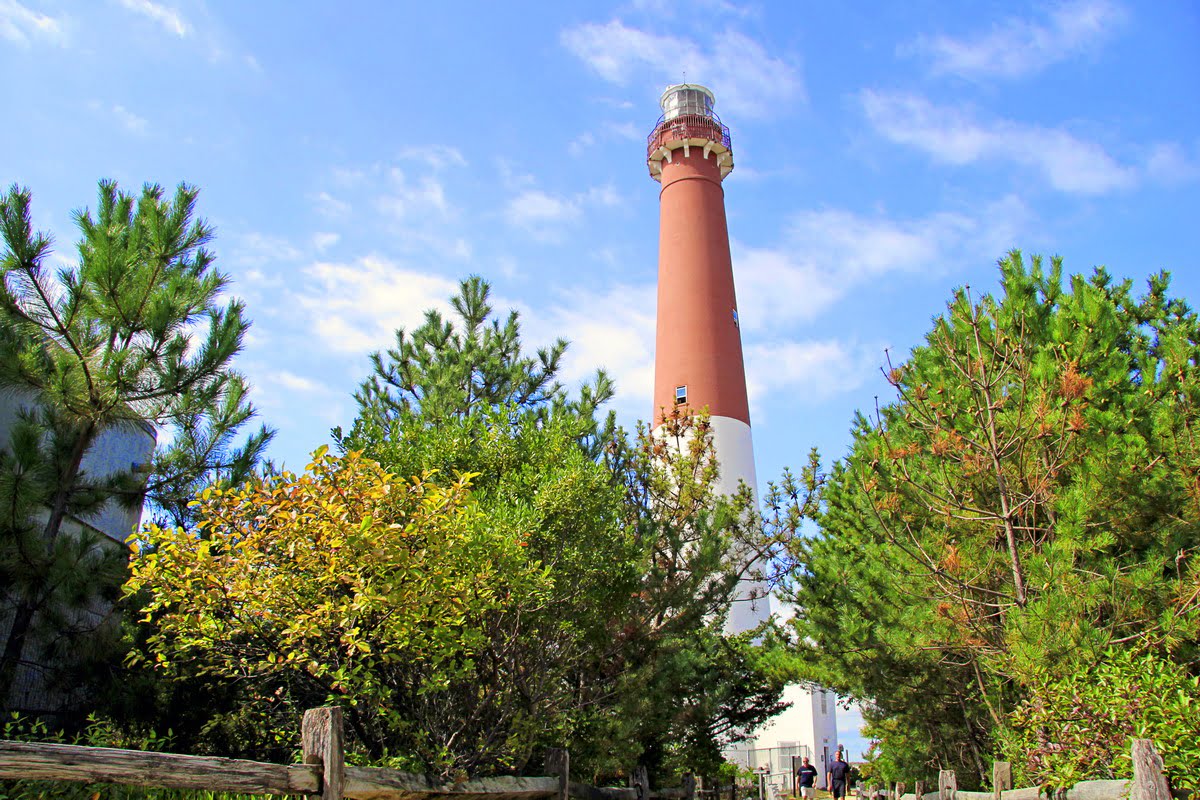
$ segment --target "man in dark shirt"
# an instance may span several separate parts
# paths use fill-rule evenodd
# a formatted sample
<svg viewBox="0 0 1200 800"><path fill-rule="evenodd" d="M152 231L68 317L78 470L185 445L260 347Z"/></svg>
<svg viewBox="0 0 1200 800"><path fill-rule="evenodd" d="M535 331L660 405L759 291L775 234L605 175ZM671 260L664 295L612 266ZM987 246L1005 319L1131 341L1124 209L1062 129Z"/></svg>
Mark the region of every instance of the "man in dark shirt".
<svg viewBox="0 0 1200 800"><path fill-rule="evenodd" d="M836 759L829 768L829 774L830 790L836 800L846 797L850 768L844 759L843 753L839 750L837 754Z"/></svg>
<svg viewBox="0 0 1200 800"><path fill-rule="evenodd" d="M818 771L815 767L811 765L808 757L803 757L801 766L798 768L797 773L799 783L801 798L808 800L815 797L815 783L818 776Z"/></svg>

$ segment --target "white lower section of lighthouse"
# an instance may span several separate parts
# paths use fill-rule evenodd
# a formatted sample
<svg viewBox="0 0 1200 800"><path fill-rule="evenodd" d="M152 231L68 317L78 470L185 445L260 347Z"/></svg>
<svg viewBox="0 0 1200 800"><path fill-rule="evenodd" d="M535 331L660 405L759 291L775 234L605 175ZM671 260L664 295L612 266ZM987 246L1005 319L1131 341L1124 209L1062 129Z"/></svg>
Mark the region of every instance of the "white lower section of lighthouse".
<svg viewBox="0 0 1200 800"><path fill-rule="evenodd" d="M807 757L818 770L822 782L838 748L835 694L816 686L795 684L786 686L783 699L789 707L756 730L750 740L725 753L727 757L750 768L768 767L771 782L782 791L790 791L791 781L792 757ZM751 426L741 420L722 416L711 416L711 442L720 466L714 492L729 497L737 492L742 481L749 486L757 503L757 483ZM772 602L767 585L761 581L744 580L739 584L725 624L726 633L739 633L754 629L772 615ZM775 607L776 615L790 616L790 608Z"/></svg>
<svg viewBox="0 0 1200 800"><path fill-rule="evenodd" d="M733 496L743 482L751 489L756 507L758 501L757 484L751 427L745 421L723 416L712 416L710 420L712 427L711 436L720 471L714 489L716 495ZM725 625L727 633L740 633L755 628L771 616L770 599L765 582L744 578L739 585Z"/></svg>
<svg viewBox="0 0 1200 800"><path fill-rule="evenodd" d="M712 491L719 496L734 496L742 482L750 488L756 506L758 501L757 484L751 427L746 422L726 416L710 416L711 441L718 464L718 476ZM753 629L769 618L771 612L768 588L763 581L743 579L738 585L725 625L726 632L734 634ZM659 436L659 428L653 434Z"/></svg>

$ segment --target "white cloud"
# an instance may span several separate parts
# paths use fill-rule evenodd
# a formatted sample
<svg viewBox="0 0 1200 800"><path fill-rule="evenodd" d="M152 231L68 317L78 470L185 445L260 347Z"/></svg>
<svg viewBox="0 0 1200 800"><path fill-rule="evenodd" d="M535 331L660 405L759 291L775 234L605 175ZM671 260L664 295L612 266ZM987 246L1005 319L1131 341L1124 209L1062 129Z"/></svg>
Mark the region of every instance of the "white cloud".
<svg viewBox="0 0 1200 800"><path fill-rule="evenodd" d="M606 184L601 186L591 188L582 194L580 198L582 203L586 205L596 205L608 207L612 207L619 206L621 202L621 196L612 184Z"/></svg>
<svg viewBox="0 0 1200 800"><path fill-rule="evenodd" d="M313 234L311 240L313 248L320 254L337 244L341 238L339 234L331 232L318 232Z"/></svg>
<svg viewBox="0 0 1200 800"><path fill-rule="evenodd" d="M711 65L705 69L720 86L719 102L731 111L748 116L764 116L785 113L790 106L805 99L805 92L799 71L781 59L770 57L758 42L738 32L728 31L717 38Z"/></svg>
<svg viewBox="0 0 1200 800"><path fill-rule="evenodd" d="M1161 182L1171 184L1185 183L1200 178L1200 148L1196 148L1193 154L1189 155L1178 143L1159 143L1151 147L1146 162L1146 171L1150 177Z"/></svg>
<svg viewBox="0 0 1200 800"><path fill-rule="evenodd" d="M458 291L456 281L403 266L377 255L369 255L351 263L319 261L304 268L304 290L294 295L296 305L306 311L316 335L312 337L315 344L337 352L363 354L390 345L397 327L410 329L421 324L425 310L433 307L447 309L447 299Z"/></svg>
<svg viewBox="0 0 1200 800"><path fill-rule="evenodd" d="M644 131L632 122L624 123L611 123L605 126L606 129L612 131L617 137L633 141L643 141L647 138L649 131Z"/></svg>
<svg viewBox="0 0 1200 800"><path fill-rule="evenodd" d="M564 31L561 37L564 45L604 79L614 83L624 84L640 69L648 66L658 72L669 71L677 74L681 71L692 72L703 59L695 43L668 35L654 34L626 26L617 19L605 24L587 23Z"/></svg>
<svg viewBox="0 0 1200 800"><path fill-rule="evenodd" d="M465 167L468 162L458 149L447 145L434 144L430 145L413 146L404 148L398 153L397 158L401 160L410 160L423 162L434 169L443 169L449 166Z"/></svg>
<svg viewBox="0 0 1200 800"><path fill-rule="evenodd" d="M412 220L416 218L432 216L446 217L451 212L442 183L431 175L425 175L414 181L398 168L392 168L387 171L388 186L384 193L376 199L376 204L381 211L397 220Z"/></svg>
<svg viewBox="0 0 1200 800"><path fill-rule="evenodd" d="M278 370L267 374L261 377L273 382L281 388L290 392L315 393L325 393L330 391L327 387L309 378L284 370Z"/></svg>
<svg viewBox="0 0 1200 800"><path fill-rule="evenodd" d="M511 225L524 229L538 238L554 238L563 225L575 221L580 215L580 209L577 200L552 195L538 189L531 189L519 193L510 201L506 210L506 218Z"/></svg>
<svg viewBox="0 0 1200 800"><path fill-rule="evenodd" d="M509 224L526 231L537 239L545 241L556 241L560 239L564 228L581 218L584 209L590 207L612 207L620 204L620 196L610 183L569 196L558 196L539 189L531 188L522 190L511 199L505 211L505 216Z"/></svg>
<svg viewBox="0 0 1200 800"><path fill-rule="evenodd" d="M678 82L686 74L687 80L707 85L715 91L720 107L744 116L764 116L805 97L799 70L786 60L771 56L759 42L737 31L727 30L717 34L707 49L689 39L648 32L614 20L604 24L588 23L565 30L561 36L562 43L603 79L625 86L635 75L639 82L645 82L648 73L667 83Z"/></svg>
<svg viewBox="0 0 1200 800"><path fill-rule="evenodd" d="M737 275L739 319L742 329L748 334L813 318L830 306L843 294L833 275L829 274L830 266L822 267L816 260L802 259L792 247L766 248L744 247L735 242L733 246L733 261Z"/></svg>
<svg viewBox="0 0 1200 800"><path fill-rule="evenodd" d="M283 262L296 262L304 257L303 251L284 238L256 232L240 235L236 241L236 248L229 256L232 262L243 266L256 267Z"/></svg>
<svg viewBox="0 0 1200 800"><path fill-rule="evenodd" d="M931 68L935 74L952 74L967 77L991 77L1016 78L1036 73L1051 65L1102 44L1128 18L1125 9L1108 0L1077 0L1053 6L1048 12L1044 21L1036 22L1027 19L1009 18L984 34L963 38L945 36L923 37L907 49L926 55L931 59Z"/></svg>
<svg viewBox="0 0 1200 800"><path fill-rule="evenodd" d="M788 398L787 405L792 406L820 400L858 389L874 375L882 358L883 346L864 346L832 339L825 340L789 341L773 336L770 342L749 343L745 349L747 388L751 403L752 418L763 421L762 399L769 394Z"/></svg>
<svg viewBox="0 0 1200 800"><path fill-rule="evenodd" d="M191 27L178 11L162 4L153 2L149 0L119 0L120 4L126 9L144 16L158 24L168 32L182 38L190 33Z"/></svg>
<svg viewBox="0 0 1200 800"><path fill-rule="evenodd" d="M574 157L578 157L590 149L596 143L595 136L590 132L584 132L569 143L567 147L568 153Z"/></svg>
<svg viewBox="0 0 1200 800"><path fill-rule="evenodd" d="M633 0L631 5L635 10L645 13L651 14L657 18L672 18L681 10L691 13L700 12L706 14L712 12L723 13L741 17L755 16L758 10L751 6L740 6L727 0L695 0L684 7L672 0Z"/></svg>
<svg viewBox="0 0 1200 800"><path fill-rule="evenodd" d="M739 318L748 337L768 331L787 330L787 326L815 318L859 285L896 273L945 273L977 260L979 253L998 255L1016 244L1015 237L1029 213L1018 198L1011 195L978 210L976 215L943 211L920 218L897 220L879 216L868 217L837 209L797 213L792 218L780 245L773 247L750 247L736 241L731 244L738 283Z"/></svg>
<svg viewBox="0 0 1200 800"><path fill-rule="evenodd" d="M598 152L594 148L599 141L622 140L636 141L640 142L645 141L647 132L641 130L639 126L631 122L618 122L610 120L601 120L592 126L592 130L585 131L567 144L567 154L577 158L587 153L593 153Z"/></svg>
<svg viewBox="0 0 1200 800"><path fill-rule="evenodd" d="M347 216L351 210L351 204L339 199L324 191L321 191L312 197L317 214L330 218L341 218Z"/></svg>
<svg viewBox="0 0 1200 800"><path fill-rule="evenodd" d="M521 311L527 340L545 345L560 334L571 341L559 377L569 384L592 378L597 368L604 368L616 384L615 408L636 417L647 417L653 388L656 288L652 285L618 285L592 292L579 290L564 294L548 305Z"/></svg>
<svg viewBox="0 0 1200 800"><path fill-rule="evenodd" d="M66 41L63 18L57 18L34 11L16 0L0 0L0 37L21 46L29 46L34 39L47 41L61 45Z"/></svg>
<svg viewBox="0 0 1200 800"><path fill-rule="evenodd" d="M146 133L148 125L147 120L137 115L120 105L114 105L111 110L114 116L127 131L138 135L142 135Z"/></svg>
<svg viewBox="0 0 1200 800"><path fill-rule="evenodd" d="M985 123L976 122L965 110L935 106L924 98L915 95L864 90L859 97L868 119L878 132L892 141L915 147L940 162L961 165L987 159L1012 161L1034 168L1056 189L1069 193L1098 194L1131 186L1137 181L1137 171L1116 161L1097 143L1080 139L1064 130L1023 124L1003 119Z"/></svg>

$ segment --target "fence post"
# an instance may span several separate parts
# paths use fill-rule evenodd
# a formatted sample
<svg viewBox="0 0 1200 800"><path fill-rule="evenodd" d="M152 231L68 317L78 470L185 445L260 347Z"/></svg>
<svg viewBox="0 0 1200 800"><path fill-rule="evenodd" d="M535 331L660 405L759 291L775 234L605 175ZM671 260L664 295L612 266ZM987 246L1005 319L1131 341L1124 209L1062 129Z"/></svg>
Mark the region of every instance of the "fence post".
<svg viewBox="0 0 1200 800"><path fill-rule="evenodd" d="M1001 792L1013 789L1011 762L997 761L993 765L993 788L995 800L1001 800Z"/></svg>
<svg viewBox="0 0 1200 800"><path fill-rule="evenodd" d="M895 796L896 800L900 800L904 794L904 791L907 785L903 782L897 782L895 785Z"/></svg>
<svg viewBox="0 0 1200 800"><path fill-rule="evenodd" d="M557 776L559 779L558 800L568 800L570 773L570 758L568 749L558 748L551 748L547 750L545 761L545 768L548 776Z"/></svg>
<svg viewBox="0 0 1200 800"><path fill-rule="evenodd" d="M337 707L325 707L306 710L302 723L302 741L303 763L322 766L321 791L321 800L343 800L344 780L344 734L342 710Z"/></svg>
<svg viewBox="0 0 1200 800"><path fill-rule="evenodd" d="M955 794L957 790L956 775L953 770L940 770L939 775L938 788L939 800L955 800Z"/></svg>
<svg viewBox="0 0 1200 800"><path fill-rule="evenodd" d="M649 800L650 788L647 766L643 765L637 765L633 771L630 779L632 786L637 790L637 800Z"/></svg>
<svg viewBox="0 0 1200 800"><path fill-rule="evenodd" d="M683 775L683 785L685 800L695 800L696 794L696 777L694 773L688 772Z"/></svg>
<svg viewBox="0 0 1200 800"><path fill-rule="evenodd" d="M1154 748L1151 739L1133 739L1131 749L1133 765L1133 783L1129 796L1130 800L1171 800L1172 796L1163 771L1163 761Z"/></svg>
<svg viewBox="0 0 1200 800"><path fill-rule="evenodd" d="M926 792L926 782L922 780L916 780L914 786L914 791L916 800L923 800L924 795Z"/></svg>

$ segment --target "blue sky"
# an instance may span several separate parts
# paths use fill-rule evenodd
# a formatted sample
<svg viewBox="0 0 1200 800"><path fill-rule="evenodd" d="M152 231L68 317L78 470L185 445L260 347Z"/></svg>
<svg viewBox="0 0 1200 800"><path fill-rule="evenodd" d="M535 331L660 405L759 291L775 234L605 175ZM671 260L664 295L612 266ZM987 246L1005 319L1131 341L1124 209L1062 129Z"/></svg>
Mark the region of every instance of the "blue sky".
<svg viewBox="0 0 1200 800"><path fill-rule="evenodd" d="M147 181L201 186L201 212L218 227L217 253L255 322L241 361L264 419L279 429L271 456L293 468L354 414L351 392L367 373L367 355L448 297L462 276L478 273L492 281L497 307L520 309L529 340L572 339L565 377L575 381L604 365L619 383L615 408L628 424L650 415L658 188L647 176L644 148L664 85L685 79L710 86L732 135L737 168L725 183L760 479L769 480L816 445L829 460L845 452L851 414L889 396L879 372L885 347L901 358L923 335L955 286L995 287L995 260L1010 248L1063 256L1071 272L1102 265L1141 284L1151 271L1170 270L1179 295L1200 298L1200 7L1191 2L900 2L824 4L641 0L622 3L201 2L197 0L0 0L0 60L6 121L0 128L0 181L32 188L37 225L56 234L61 260L72 258L70 210L94 203L96 180L113 177L131 191Z"/></svg>

